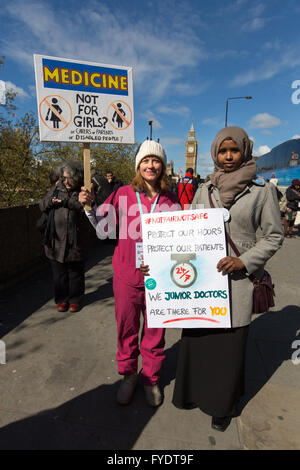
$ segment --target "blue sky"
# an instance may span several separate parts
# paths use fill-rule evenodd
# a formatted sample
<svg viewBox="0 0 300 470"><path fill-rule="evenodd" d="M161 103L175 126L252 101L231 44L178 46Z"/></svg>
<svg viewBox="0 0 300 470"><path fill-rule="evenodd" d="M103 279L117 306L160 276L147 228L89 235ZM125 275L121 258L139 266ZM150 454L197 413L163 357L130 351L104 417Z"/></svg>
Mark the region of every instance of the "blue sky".
<svg viewBox="0 0 300 470"><path fill-rule="evenodd" d="M300 104L292 103L293 82L300 79L300 4L298 0L209 0L150 0L106 1L102 0L28 1L2 2L0 13L0 55L6 55L5 64L0 69L0 79L17 92L18 118L30 110L37 111L33 62L33 53L108 64L132 66L134 81L135 137L139 143L149 135L148 119L153 120L153 138L159 138L166 150L168 159L174 161L176 170L184 168L186 139L193 120L198 144L198 173L205 177L211 170L210 145L219 129L224 127L226 98L252 95L252 100L233 100L229 102L228 125L238 125L245 128L254 141L254 154L259 155L287 140L300 136Z"/></svg>

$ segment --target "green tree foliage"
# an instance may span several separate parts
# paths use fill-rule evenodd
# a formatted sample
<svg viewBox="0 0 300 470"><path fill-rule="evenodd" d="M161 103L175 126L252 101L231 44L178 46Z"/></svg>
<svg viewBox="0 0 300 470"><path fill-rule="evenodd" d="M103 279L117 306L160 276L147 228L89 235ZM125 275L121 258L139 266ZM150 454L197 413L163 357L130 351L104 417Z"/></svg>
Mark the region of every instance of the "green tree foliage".
<svg viewBox="0 0 300 470"><path fill-rule="evenodd" d="M32 149L32 142L35 136L35 121L32 115L27 114L19 121L14 125L10 122L1 126L0 143L0 195L1 207L8 207L14 205L21 205L23 200L29 202L31 198L32 187L31 184L31 177L35 164Z"/></svg>
<svg viewBox="0 0 300 470"><path fill-rule="evenodd" d="M6 90L5 97L5 104L0 106L0 130L5 127L8 126L12 125L13 117L15 112L17 108L14 104L14 100L16 95L17 94L9 90ZM0 61L0 69L2 65L3 65L5 57L3 55Z"/></svg>
<svg viewBox="0 0 300 470"><path fill-rule="evenodd" d="M135 158L134 158L137 146L136 144L98 144L91 147L91 156L92 168L104 176L108 170L113 172L113 174L125 184L129 184L135 174Z"/></svg>
<svg viewBox="0 0 300 470"><path fill-rule="evenodd" d="M52 169L69 160L75 160L83 163L83 145L74 143L48 142L40 142L38 129L33 113L28 113L14 123L10 120L6 120L6 125L0 126L0 208L36 203L44 196L51 186L49 177ZM117 145L91 144L91 155L92 169L104 175L109 168L124 184L128 184L134 176L134 161L135 145Z"/></svg>
<svg viewBox="0 0 300 470"><path fill-rule="evenodd" d="M14 124L8 121L6 126L2 126L0 130L0 207L9 207L36 203L44 196L51 186L49 177L52 169L69 160L75 160L83 163L83 145L74 143L48 142L40 143L38 129L33 113L28 113ZM92 168L104 176L109 168L118 179L122 180L124 184L128 184L134 176L134 163L135 145L100 144L91 144L91 156Z"/></svg>

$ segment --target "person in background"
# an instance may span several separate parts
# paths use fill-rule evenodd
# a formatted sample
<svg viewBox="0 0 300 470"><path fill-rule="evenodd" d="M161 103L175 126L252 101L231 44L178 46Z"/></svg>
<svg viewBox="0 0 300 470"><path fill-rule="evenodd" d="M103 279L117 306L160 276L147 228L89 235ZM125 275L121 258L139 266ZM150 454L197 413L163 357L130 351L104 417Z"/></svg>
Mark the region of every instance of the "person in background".
<svg viewBox="0 0 300 470"><path fill-rule="evenodd" d="M204 181L198 173L195 179L196 191L200 185L200 183L201 185Z"/></svg>
<svg viewBox="0 0 300 470"><path fill-rule="evenodd" d="M121 181L117 179L116 178L111 170L107 170L106 173L106 178L108 182L110 190L110 194L114 191L118 190L123 185L122 181Z"/></svg>
<svg viewBox="0 0 300 470"><path fill-rule="evenodd" d="M92 179L91 177L91 181L93 185L94 201L97 206L100 206L106 200L110 193L109 192L109 185L107 180L105 176L101 175L95 170L94 169L91 173Z"/></svg>
<svg viewBox="0 0 300 470"><path fill-rule="evenodd" d="M147 403L154 407L161 405L163 399L159 384L160 372L164 358L165 328L148 328L147 324L144 273L140 268L141 264L137 254L138 244L142 243L141 222L141 215L147 213L181 209L176 195L168 190L166 175L166 155L162 145L152 140L147 140L142 143L137 152L135 160L136 175L130 185L123 186L109 196L105 203L95 211L95 205L92 205L92 210L86 212L99 237L103 236L101 232L102 222L109 216L108 212L111 208L115 214L115 220L120 235L118 239L113 258L113 269L114 273L113 286L115 301L115 313L117 324L117 360L119 374L125 376L117 393L117 402L123 406L131 402L138 380L138 355L142 355L142 364L141 377L144 388ZM93 196L83 187L78 200L83 204L93 204ZM140 341L139 340L140 318L142 313L144 320Z"/></svg>
<svg viewBox="0 0 300 470"><path fill-rule="evenodd" d="M167 175L168 185L168 186L170 190L171 191L175 193L177 193L177 187L176 183L173 179L171 175L169 175L168 177Z"/></svg>
<svg viewBox="0 0 300 470"><path fill-rule="evenodd" d="M277 179L275 174L273 173L272 172L271 179L268 181L273 184L277 187L278 185L278 179Z"/></svg>
<svg viewBox="0 0 300 470"><path fill-rule="evenodd" d="M207 182L200 186L193 200L193 205L202 204L206 207L227 208L230 218L225 224L226 230L241 254L238 258L230 245L226 246L228 255L219 259L215 270L222 275L228 275L231 306L231 328L207 328L183 329L180 347L173 399L173 403L176 407L189 409L198 407L205 413L212 416L212 428L223 432L230 423L232 417L238 414L237 404L244 390L244 363L247 339L253 304L253 284L249 279L249 275L253 274L259 279L263 276L265 262L281 247L283 236L279 208L274 185L256 179L256 164L252 156L252 142L245 131L239 127L226 127L218 133L211 146L211 154L216 169ZM261 227L261 238L256 240L257 227Z"/></svg>
<svg viewBox="0 0 300 470"><path fill-rule="evenodd" d="M277 198L279 202L283 196L282 192L279 190L278 185L278 179L277 179L275 174L273 172L271 176L271 179L266 179L266 182L272 183L275 186L276 190Z"/></svg>
<svg viewBox="0 0 300 470"><path fill-rule="evenodd" d="M293 179L291 185L287 188L286 193L287 204L284 216L284 236L287 238L296 238L293 234L293 229L298 210L300 210L300 179Z"/></svg>
<svg viewBox="0 0 300 470"><path fill-rule="evenodd" d="M179 179L177 187L177 193L180 204L183 210L184 209L188 209L190 206L193 200L197 187L197 185L193 177L193 173L194 173L192 168L188 168L184 177Z"/></svg>
<svg viewBox="0 0 300 470"><path fill-rule="evenodd" d="M83 170L82 165L78 162L68 161L61 166L61 172L62 178L58 180L41 201L39 205L41 211L48 214L48 221L45 238L45 255L49 260L51 265L54 283L54 295L58 312L74 312L79 311L85 288L84 269L85 248L84 250L84 233L85 215L82 206L78 201L79 190L83 183Z"/></svg>
<svg viewBox="0 0 300 470"><path fill-rule="evenodd" d="M106 176L101 175L96 171L92 171L92 178L93 188L95 200L96 205L99 206L104 203L109 196L120 187L124 184L120 180L116 179L111 170L106 170Z"/></svg>

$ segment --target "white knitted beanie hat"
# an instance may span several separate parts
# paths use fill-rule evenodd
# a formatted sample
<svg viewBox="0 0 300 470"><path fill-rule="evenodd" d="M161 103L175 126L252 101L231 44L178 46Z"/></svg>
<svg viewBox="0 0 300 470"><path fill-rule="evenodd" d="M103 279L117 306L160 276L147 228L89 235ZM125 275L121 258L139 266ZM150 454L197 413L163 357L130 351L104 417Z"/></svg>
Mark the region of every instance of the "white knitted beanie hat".
<svg viewBox="0 0 300 470"><path fill-rule="evenodd" d="M147 156L155 156L159 158L162 162L165 168L166 168L167 163L167 159L166 154L163 148L160 143L157 142L152 140L145 140L140 146L137 152L135 162L135 170L137 170L142 159Z"/></svg>

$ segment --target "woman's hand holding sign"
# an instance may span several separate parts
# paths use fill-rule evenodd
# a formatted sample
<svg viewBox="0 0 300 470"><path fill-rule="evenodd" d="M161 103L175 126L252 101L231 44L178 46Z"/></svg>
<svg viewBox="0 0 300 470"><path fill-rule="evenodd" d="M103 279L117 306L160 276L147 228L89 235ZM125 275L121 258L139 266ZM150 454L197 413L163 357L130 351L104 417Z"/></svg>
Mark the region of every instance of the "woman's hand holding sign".
<svg viewBox="0 0 300 470"><path fill-rule="evenodd" d="M140 270L143 275L145 276L149 275L149 265L144 265L143 262L140 266Z"/></svg>
<svg viewBox="0 0 300 470"><path fill-rule="evenodd" d="M94 203L95 199L94 194L93 184L91 184L91 193L85 186L81 187L81 191L78 198L79 202L83 205L87 205L90 206Z"/></svg>
<svg viewBox="0 0 300 470"><path fill-rule="evenodd" d="M142 262L139 269L140 269L141 273L145 276L149 275L149 265L144 265L144 259L142 255L143 262L142 260Z"/></svg>
<svg viewBox="0 0 300 470"><path fill-rule="evenodd" d="M243 270L245 267L244 263L238 258L229 256L226 257L221 259L217 265L217 268L218 272L222 272L222 275L225 275L235 271ZM145 276L149 275L149 265L144 265L143 263L140 265L140 269L141 273Z"/></svg>
<svg viewBox="0 0 300 470"><path fill-rule="evenodd" d="M233 272L234 271L236 271L244 269L245 267L244 263L238 258L234 257L228 256L223 258L218 262L217 267L218 272L222 272L222 276Z"/></svg>

